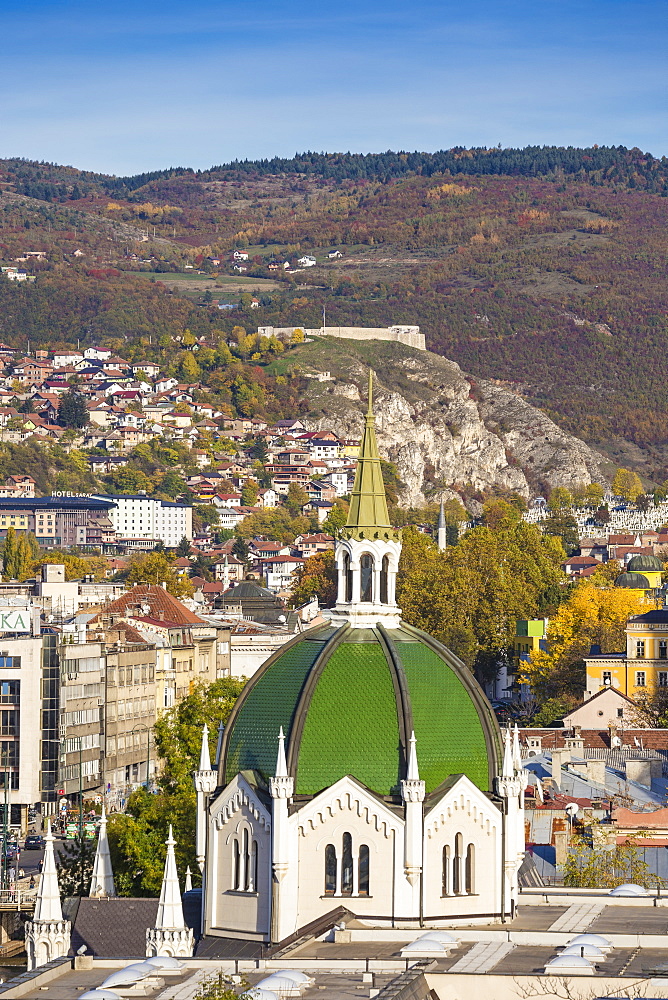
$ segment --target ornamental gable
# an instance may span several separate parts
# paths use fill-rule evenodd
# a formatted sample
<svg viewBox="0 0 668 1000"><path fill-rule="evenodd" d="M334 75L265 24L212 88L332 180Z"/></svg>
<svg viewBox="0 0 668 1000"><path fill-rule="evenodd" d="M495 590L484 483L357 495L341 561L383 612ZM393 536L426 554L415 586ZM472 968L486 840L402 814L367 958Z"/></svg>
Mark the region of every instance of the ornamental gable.
<svg viewBox="0 0 668 1000"><path fill-rule="evenodd" d="M213 802L210 811L211 819L216 828L220 830L228 823L234 820L239 812L244 812L252 817L268 833L271 828L271 818L270 813L255 791L242 775L238 773Z"/></svg>
<svg viewBox="0 0 668 1000"><path fill-rule="evenodd" d="M403 830L404 820L397 816L382 802L351 776L344 776L328 788L318 794L295 813L292 818L300 837L305 837L322 826L329 825L331 820L344 819L349 822L352 813L360 822L385 838L389 838L393 832L398 833Z"/></svg>
<svg viewBox="0 0 668 1000"><path fill-rule="evenodd" d="M424 826L426 837L431 838L437 834L440 828L454 822L465 821L479 827L488 834L494 831L500 819L500 810L467 776L461 775L445 790L438 800L425 815Z"/></svg>

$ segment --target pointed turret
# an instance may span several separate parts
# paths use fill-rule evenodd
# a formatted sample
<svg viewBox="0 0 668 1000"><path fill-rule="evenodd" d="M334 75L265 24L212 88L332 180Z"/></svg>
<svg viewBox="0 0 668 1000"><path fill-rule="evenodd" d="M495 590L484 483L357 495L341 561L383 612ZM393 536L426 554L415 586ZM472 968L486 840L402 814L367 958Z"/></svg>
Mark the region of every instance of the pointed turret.
<svg viewBox="0 0 668 1000"><path fill-rule="evenodd" d="M373 371L369 369L368 406L362 440L359 453L354 485L351 495L347 524L343 530L343 536L372 539L378 537L395 538L396 534L392 528L389 518L380 457L376 437L372 398L373 388Z"/></svg>
<svg viewBox="0 0 668 1000"><path fill-rule="evenodd" d="M62 921L63 917L57 875L53 845L55 840L51 830L51 823L48 819L42 872L40 878L33 917L33 921Z"/></svg>
<svg viewBox="0 0 668 1000"><path fill-rule="evenodd" d="M146 930L146 956L170 955L174 957L191 957L194 949L194 940L192 928L187 928L184 919L180 888L174 850L175 842L171 823L168 837L166 841L167 852L155 926Z"/></svg>
<svg viewBox="0 0 668 1000"><path fill-rule="evenodd" d="M422 813L426 790L425 782L420 779L417 754L415 732L410 733L406 778L400 783L405 810L404 872L414 894L419 892L419 881L423 863L423 848Z"/></svg>
<svg viewBox="0 0 668 1000"><path fill-rule="evenodd" d="M99 828L98 838L89 894L90 897L108 897L116 895L107 834L107 821L105 808L103 804Z"/></svg>
<svg viewBox="0 0 668 1000"><path fill-rule="evenodd" d="M439 551L445 551L447 547L447 528L445 519L444 504L441 500L437 528L437 544Z"/></svg>
<svg viewBox="0 0 668 1000"><path fill-rule="evenodd" d="M279 742L275 775L277 777L284 777L288 775L285 753L285 740L283 728L282 725L279 730L278 744Z"/></svg>
<svg viewBox="0 0 668 1000"><path fill-rule="evenodd" d="M510 731L507 727L503 732L504 751L501 776L505 778L512 778L514 775L514 771L512 749L512 744Z"/></svg>
<svg viewBox="0 0 668 1000"><path fill-rule="evenodd" d="M63 919L53 847L54 840L49 819L47 826L43 867L37 894L33 919L25 924L25 940L27 956L27 965L29 971L54 959L66 956L70 948L71 934L71 922Z"/></svg>
<svg viewBox="0 0 668 1000"><path fill-rule="evenodd" d="M172 825L170 824L168 837L166 841L167 851L155 928L162 930L181 929L185 927L174 848L176 843L174 839Z"/></svg>
<svg viewBox="0 0 668 1000"><path fill-rule="evenodd" d="M208 732L208 727L204 723L202 731L202 737L198 770L194 772L194 785L197 795L196 820L196 855L200 871L203 870L206 848L207 797L214 792L217 784L217 772L211 766Z"/></svg>
<svg viewBox="0 0 668 1000"><path fill-rule="evenodd" d="M208 728L205 722L202 731L202 738L199 765L199 771L212 771L211 765L208 737Z"/></svg>
<svg viewBox="0 0 668 1000"><path fill-rule="evenodd" d="M417 758L415 733L412 731L409 743L410 744L407 771L407 780L419 780L419 774Z"/></svg>

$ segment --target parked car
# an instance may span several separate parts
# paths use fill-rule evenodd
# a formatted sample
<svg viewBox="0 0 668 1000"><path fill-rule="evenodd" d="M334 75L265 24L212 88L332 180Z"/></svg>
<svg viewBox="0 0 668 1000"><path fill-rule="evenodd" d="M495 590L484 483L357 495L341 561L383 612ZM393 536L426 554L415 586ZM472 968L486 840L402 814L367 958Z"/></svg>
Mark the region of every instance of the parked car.
<svg viewBox="0 0 668 1000"><path fill-rule="evenodd" d="M24 850L39 850L44 848L44 838L40 835L31 835L25 838Z"/></svg>

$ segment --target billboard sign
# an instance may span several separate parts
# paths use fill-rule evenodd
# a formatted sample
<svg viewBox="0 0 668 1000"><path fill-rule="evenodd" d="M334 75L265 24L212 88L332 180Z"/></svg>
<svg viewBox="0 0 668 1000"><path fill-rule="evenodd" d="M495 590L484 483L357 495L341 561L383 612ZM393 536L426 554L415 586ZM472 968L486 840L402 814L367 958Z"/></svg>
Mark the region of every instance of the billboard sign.
<svg viewBox="0 0 668 1000"><path fill-rule="evenodd" d="M20 608L0 605L0 632L31 633L31 611L28 607Z"/></svg>

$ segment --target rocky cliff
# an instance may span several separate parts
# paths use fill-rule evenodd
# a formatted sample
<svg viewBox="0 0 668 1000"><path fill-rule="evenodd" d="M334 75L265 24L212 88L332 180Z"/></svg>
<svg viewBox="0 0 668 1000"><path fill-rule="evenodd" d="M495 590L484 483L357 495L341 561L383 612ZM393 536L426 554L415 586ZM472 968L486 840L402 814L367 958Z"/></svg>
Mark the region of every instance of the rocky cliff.
<svg viewBox="0 0 668 1000"><path fill-rule="evenodd" d="M605 459L580 440L560 429L553 421L513 392L489 382L477 381L463 373L457 364L430 352L415 351L400 344L375 343L351 344L323 340L302 346L298 355L300 368L309 380L308 396L313 408L306 421L310 429L329 429L345 437L358 438L361 433L368 367L374 368L376 423L381 454L395 463L405 487L403 502L415 506L425 503L425 496L437 497L467 486L484 492L499 486L529 497L548 488L607 480ZM331 376L329 381L319 381L325 372Z"/></svg>

